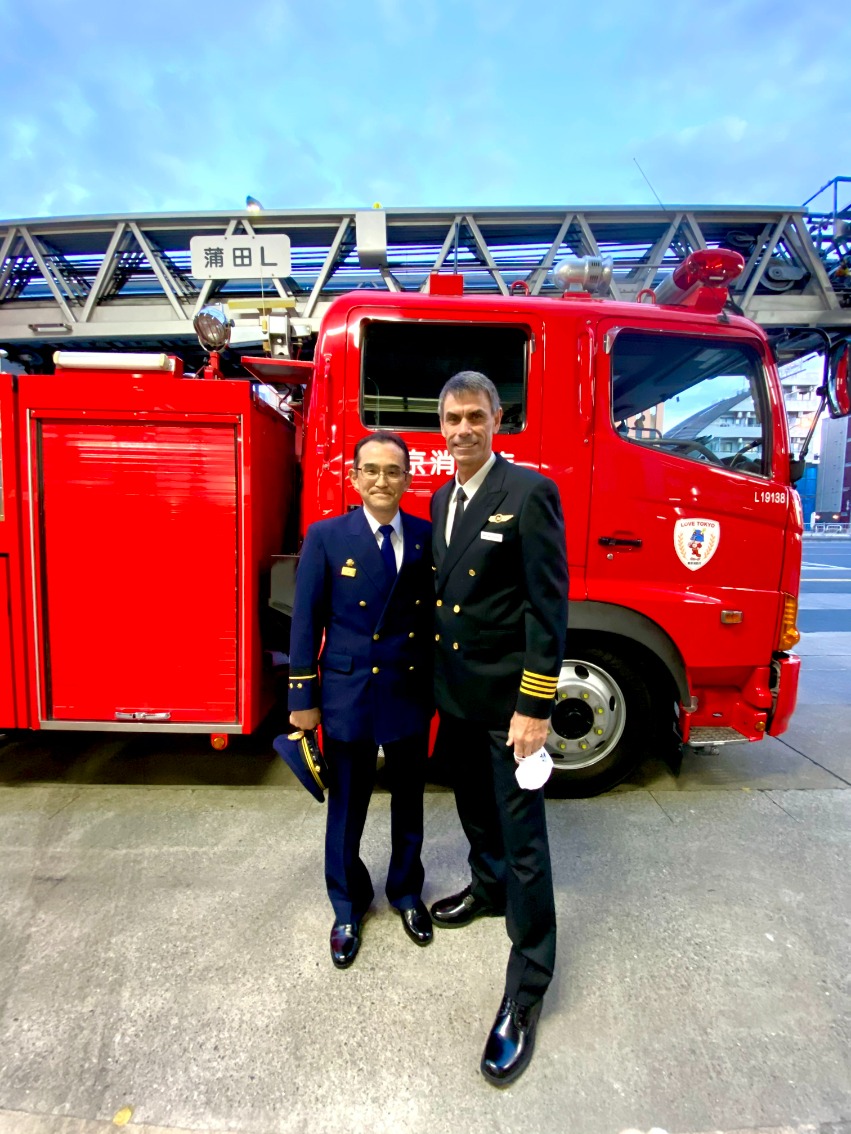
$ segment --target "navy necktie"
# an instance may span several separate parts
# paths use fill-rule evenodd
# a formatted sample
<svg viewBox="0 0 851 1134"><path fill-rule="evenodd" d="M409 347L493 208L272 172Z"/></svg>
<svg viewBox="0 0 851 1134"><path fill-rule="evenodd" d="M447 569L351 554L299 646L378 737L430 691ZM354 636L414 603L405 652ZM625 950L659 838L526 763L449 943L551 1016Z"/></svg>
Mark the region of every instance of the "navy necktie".
<svg viewBox="0 0 851 1134"><path fill-rule="evenodd" d="M389 580L393 580L396 577L397 571L395 550L394 549L391 540L393 529L392 525L387 524L380 525L378 530L383 537L382 543L380 549L381 554Z"/></svg>
<svg viewBox="0 0 851 1134"><path fill-rule="evenodd" d="M459 486L455 498L455 510L450 535L449 545L453 542L457 535L462 522L467 496L463 489Z"/></svg>

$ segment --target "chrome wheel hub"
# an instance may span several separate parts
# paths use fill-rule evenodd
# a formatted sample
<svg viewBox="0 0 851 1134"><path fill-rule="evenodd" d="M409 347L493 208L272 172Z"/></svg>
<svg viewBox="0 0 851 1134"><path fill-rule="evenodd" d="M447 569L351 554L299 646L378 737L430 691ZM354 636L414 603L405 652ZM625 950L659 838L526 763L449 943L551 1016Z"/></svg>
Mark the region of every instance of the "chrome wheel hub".
<svg viewBox="0 0 851 1134"><path fill-rule="evenodd" d="M611 675L590 662L566 660L562 667L546 747L553 759L556 770L573 770L589 767L603 760L616 746L623 732L626 714L623 693Z"/></svg>

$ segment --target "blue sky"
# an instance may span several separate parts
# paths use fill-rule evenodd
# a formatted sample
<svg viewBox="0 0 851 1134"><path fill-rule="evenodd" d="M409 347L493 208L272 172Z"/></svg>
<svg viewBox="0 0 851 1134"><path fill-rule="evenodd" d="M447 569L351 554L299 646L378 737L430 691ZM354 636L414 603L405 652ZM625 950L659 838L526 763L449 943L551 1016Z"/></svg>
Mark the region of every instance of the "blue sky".
<svg viewBox="0 0 851 1134"><path fill-rule="evenodd" d="M634 161L638 160L664 203L798 204L834 175L851 175L851 19L840 0L645 1L503 0L254 0L241 6L219 0L146 0L138 5L106 0L0 0L0 66L5 88L0 126L0 218L72 214L242 208L249 192L268 208L386 206L582 205L656 202Z"/></svg>

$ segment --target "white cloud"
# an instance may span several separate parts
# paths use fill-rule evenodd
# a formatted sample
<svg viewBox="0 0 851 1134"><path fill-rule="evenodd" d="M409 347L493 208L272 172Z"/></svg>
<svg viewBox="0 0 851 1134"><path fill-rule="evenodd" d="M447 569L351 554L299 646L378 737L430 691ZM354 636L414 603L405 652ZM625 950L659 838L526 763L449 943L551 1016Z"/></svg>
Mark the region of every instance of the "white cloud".
<svg viewBox="0 0 851 1134"><path fill-rule="evenodd" d="M727 135L732 141L737 142L741 141L746 134L748 125L746 120L733 116L726 116L722 121L723 128Z"/></svg>
<svg viewBox="0 0 851 1134"><path fill-rule="evenodd" d="M7 121L8 142L5 148L8 150L8 159L12 162L17 162L32 158L35 153L38 140L39 130L36 122L31 119L10 117Z"/></svg>

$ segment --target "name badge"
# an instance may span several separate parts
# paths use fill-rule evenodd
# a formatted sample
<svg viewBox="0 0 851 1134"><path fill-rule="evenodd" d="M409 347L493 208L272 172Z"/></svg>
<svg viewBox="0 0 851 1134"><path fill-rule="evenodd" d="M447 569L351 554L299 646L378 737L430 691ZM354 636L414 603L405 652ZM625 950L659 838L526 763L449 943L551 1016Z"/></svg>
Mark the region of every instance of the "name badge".
<svg viewBox="0 0 851 1134"><path fill-rule="evenodd" d="M479 536L483 539L495 542L503 542L503 534L494 532L482 531Z"/></svg>
<svg viewBox="0 0 851 1134"><path fill-rule="evenodd" d="M341 569L341 575L349 577L355 577L357 572L355 567L343 566Z"/></svg>

